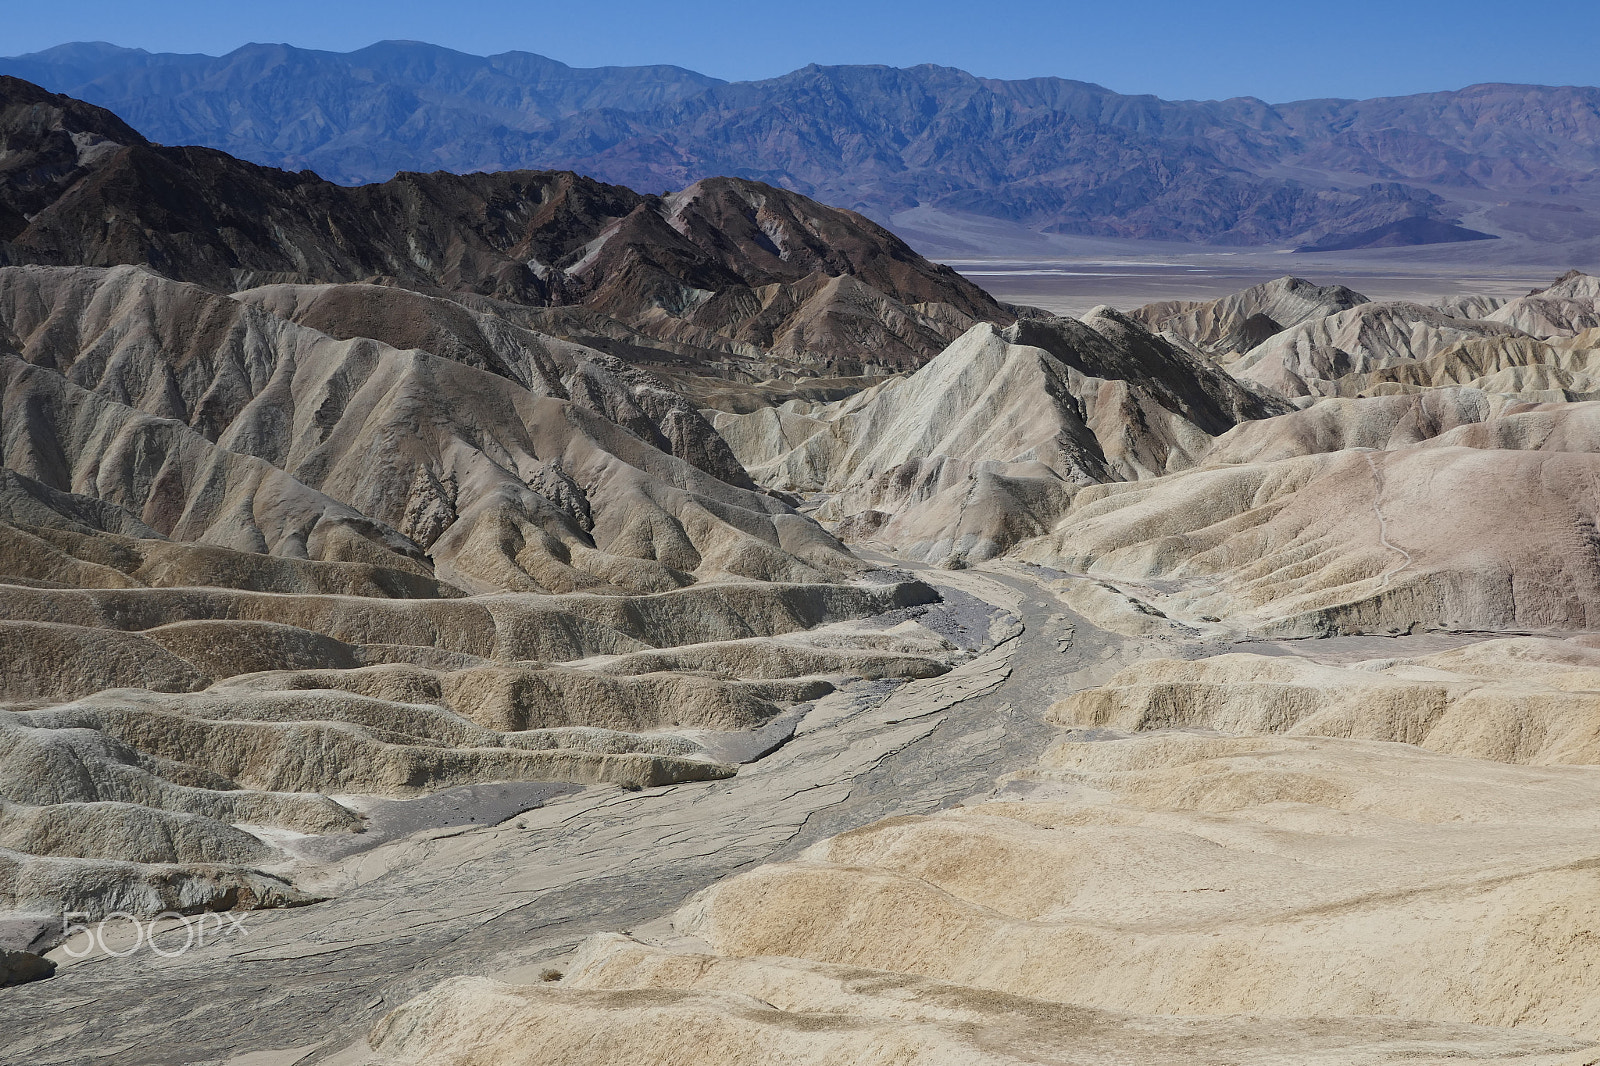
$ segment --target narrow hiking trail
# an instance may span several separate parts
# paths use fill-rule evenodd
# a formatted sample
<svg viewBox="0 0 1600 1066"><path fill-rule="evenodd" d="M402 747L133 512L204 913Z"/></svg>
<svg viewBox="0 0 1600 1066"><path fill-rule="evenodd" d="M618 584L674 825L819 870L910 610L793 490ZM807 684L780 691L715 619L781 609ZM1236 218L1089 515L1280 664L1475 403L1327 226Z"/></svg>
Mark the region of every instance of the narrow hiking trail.
<svg viewBox="0 0 1600 1066"><path fill-rule="evenodd" d="M1387 519L1381 508L1381 501L1383 490L1383 481L1381 473L1373 459L1372 453L1369 449L1364 456L1374 481L1373 512L1379 524L1379 538L1381 546L1402 556L1404 561L1398 566L1385 571L1380 577L1380 588L1387 587L1394 576L1412 565L1413 557L1407 550L1391 542L1387 535Z"/></svg>

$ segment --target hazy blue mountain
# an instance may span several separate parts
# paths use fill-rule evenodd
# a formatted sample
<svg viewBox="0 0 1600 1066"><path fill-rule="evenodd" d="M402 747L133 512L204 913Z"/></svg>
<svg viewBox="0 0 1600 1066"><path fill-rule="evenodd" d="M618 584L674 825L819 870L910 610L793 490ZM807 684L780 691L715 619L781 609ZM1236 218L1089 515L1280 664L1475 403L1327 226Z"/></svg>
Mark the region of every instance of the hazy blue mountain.
<svg viewBox="0 0 1600 1066"><path fill-rule="evenodd" d="M548 128L553 120L577 112L615 108L641 110L680 100L722 82L673 66L576 68L524 51L482 58L419 42L388 41L345 54L274 44L250 44L221 57L193 54L152 53L101 43L76 43L0 62L0 71L110 109L158 143L213 146L250 161L291 169L312 168L331 180L352 184L385 180L400 170L499 170L521 165L518 153L529 132Z"/></svg>
<svg viewBox="0 0 1600 1066"><path fill-rule="evenodd" d="M1555 242L1600 234L1600 89L1480 84L1460 91L1364 101L1322 100L1273 105L1252 98L1199 102L1120 94L1097 85L1053 77L1001 82L945 67L811 66L764 82L724 83L675 67L574 68L526 52L480 58L421 43L385 42L347 55L255 44L221 57L153 54L101 44L75 44L0 62L0 70L107 107L159 142L207 144L256 162L316 172L344 183L385 180L399 170L565 168L653 192L721 174L767 181L882 220L916 205L1001 218L1047 232L1252 244L1338 245L1381 229L1390 244L1460 239L1475 227Z"/></svg>

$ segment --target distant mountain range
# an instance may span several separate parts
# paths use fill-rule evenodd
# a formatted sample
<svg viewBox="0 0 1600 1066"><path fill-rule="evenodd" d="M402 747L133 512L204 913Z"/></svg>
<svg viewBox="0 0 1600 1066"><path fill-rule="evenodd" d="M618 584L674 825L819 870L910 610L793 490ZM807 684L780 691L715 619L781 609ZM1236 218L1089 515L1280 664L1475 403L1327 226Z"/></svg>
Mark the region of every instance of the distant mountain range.
<svg viewBox="0 0 1600 1066"><path fill-rule="evenodd" d="M1055 77L1003 82L944 67L814 66L758 82L726 83L675 66L575 68L526 52L477 57L421 43L386 42L345 54L252 44L221 57L151 53L104 44L72 44L0 62L1 71L109 108L159 143L208 145L261 164L302 169L348 184L386 180L399 170L561 168L652 192L723 174L768 182L885 221L912 207L994 218L1050 233L1330 249L1507 237L1557 244L1600 236L1600 88L1489 85L1455 91L1370 100L1171 102Z"/></svg>

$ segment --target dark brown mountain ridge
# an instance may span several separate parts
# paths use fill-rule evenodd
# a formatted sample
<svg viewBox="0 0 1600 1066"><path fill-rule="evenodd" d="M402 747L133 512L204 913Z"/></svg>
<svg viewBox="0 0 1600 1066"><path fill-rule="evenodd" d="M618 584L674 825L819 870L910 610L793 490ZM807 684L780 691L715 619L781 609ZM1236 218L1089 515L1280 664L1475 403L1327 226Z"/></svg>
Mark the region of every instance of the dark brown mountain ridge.
<svg viewBox="0 0 1600 1066"><path fill-rule="evenodd" d="M685 355L729 359L763 357L835 374L870 373L919 365L976 320L1011 321L1008 311L951 269L928 262L887 231L853 212L829 208L791 192L737 178L711 178L666 196L645 195L563 171L505 171L491 174L403 173L379 185L344 188L304 171L293 173L244 162L212 148L156 146L108 112L11 77L0 82L0 263L105 266L137 263L223 293L262 284L376 281L441 295L478 297L531 308L583 308L620 324L613 332ZM579 331L608 332L593 320Z"/></svg>

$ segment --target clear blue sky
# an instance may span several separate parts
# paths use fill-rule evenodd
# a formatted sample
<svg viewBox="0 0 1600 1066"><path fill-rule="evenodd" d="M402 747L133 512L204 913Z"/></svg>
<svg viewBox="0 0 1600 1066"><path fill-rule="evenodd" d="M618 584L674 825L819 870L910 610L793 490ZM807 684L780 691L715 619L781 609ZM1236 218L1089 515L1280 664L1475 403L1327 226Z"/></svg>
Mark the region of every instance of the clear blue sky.
<svg viewBox="0 0 1600 1066"><path fill-rule="evenodd" d="M607 3L481 0L269 0L245 4L222 0L6 0L0 22L0 55L15 55L74 40L100 40L157 51L224 53L248 41L272 41L345 52L385 38L424 40L480 55L521 48L577 65L673 63L731 80L774 76L810 62L909 65L931 61L1001 78L1055 75L1098 82L1121 92L1151 92L1169 98L1217 98L1251 94L1273 102L1319 96L1365 97L1454 88L1481 81L1600 85L1600 1L1552 0L1534 6L1487 0L1335 0L1331 2L1206 0L924 0L918 3L848 0L730 3L707 0L613 0Z"/></svg>

